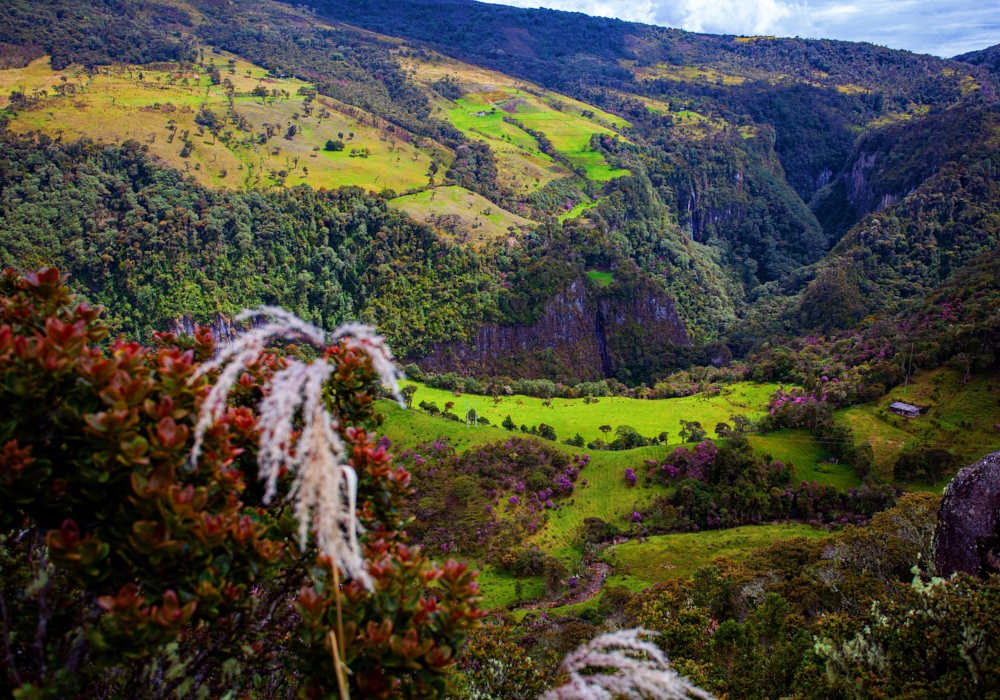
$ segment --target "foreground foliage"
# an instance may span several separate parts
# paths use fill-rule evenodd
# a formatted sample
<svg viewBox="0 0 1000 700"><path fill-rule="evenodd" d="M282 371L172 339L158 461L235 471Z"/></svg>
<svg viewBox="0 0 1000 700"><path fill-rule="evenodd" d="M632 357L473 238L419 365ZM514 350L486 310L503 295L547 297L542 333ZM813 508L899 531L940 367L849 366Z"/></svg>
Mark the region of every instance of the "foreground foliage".
<svg viewBox="0 0 1000 700"><path fill-rule="evenodd" d="M4 678L20 698L207 696L231 692L254 698L331 697L338 692L332 643L336 635L350 670L351 692L367 696L440 697L449 686L450 666L466 632L478 618L475 575L453 559L440 567L407 543L401 514L410 478L373 439L377 376L367 355L346 343L325 348L317 360L334 366L323 397L341 420L340 437L360 478L358 514L365 531L362 544L373 588L351 578L338 587L334 565L310 546L300 552L293 544L296 522L284 498L292 482L287 472L278 481L279 500L266 506L263 486L253 478L260 425L254 408L271 376L287 364L277 354L264 354L239 376L231 405L206 434L197 464L188 463L200 405L206 398L216 375L200 376L197 368L215 352L211 334L201 329L192 339L158 334L154 348L119 342L101 348L106 332L95 309L70 294L57 270L47 269L20 277L8 271L0 281L0 394L0 498Z"/></svg>
<svg viewBox="0 0 1000 700"><path fill-rule="evenodd" d="M637 625L654 632L656 643L682 673L707 690L733 700L779 698L810 700L897 698L997 698L1000 647L996 644L1000 606L1000 578L978 579L960 575L947 580L932 578L933 538L940 499L932 494L911 494L861 527L849 526L827 539L796 538L756 550L743 562L720 556L689 578L669 580L636 594L623 587L607 586L593 603L568 609L563 615L529 612L519 623L506 611L495 611L483 628L473 633L463 664L470 668L469 681L476 688L497 687L487 655L497 652L525 667L537 666L537 677L551 679L564 651L605 632Z"/></svg>

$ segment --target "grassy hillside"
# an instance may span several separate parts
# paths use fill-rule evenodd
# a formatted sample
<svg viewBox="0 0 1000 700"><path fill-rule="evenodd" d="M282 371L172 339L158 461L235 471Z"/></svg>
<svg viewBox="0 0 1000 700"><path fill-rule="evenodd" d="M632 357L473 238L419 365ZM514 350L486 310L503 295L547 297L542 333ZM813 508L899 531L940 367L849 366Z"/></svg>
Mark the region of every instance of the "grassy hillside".
<svg viewBox="0 0 1000 700"><path fill-rule="evenodd" d="M837 419L852 428L857 435L870 442L875 452L878 476L887 481L892 480L892 467L903 451L921 448L941 448L949 450L961 465L972 463L984 455L1000 449L1000 371L996 370L975 375L965 382L962 373L942 368L933 371L921 372L912 377L908 387L897 387L879 401L845 410L837 414ZM895 401L903 401L927 409L918 419L908 419L888 413L888 406ZM913 489L941 491L947 483L946 478L934 484L915 482L908 485Z"/></svg>
<svg viewBox="0 0 1000 700"><path fill-rule="evenodd" d="M681 444L678 434L681 420L700 421L711 436L717 423L727 421L734 415L761 416L769 398L778 387L773 384L742 383L729 386L717 397L696 396L656 401L611 397L601 398L587 405L584 399L552 399L548 407L543 399L525 396L501 397L496 406L490 397L467 395L455 397L452 392L433 388L414 382L408 382L417 387L413 405L422 401L435 402L442 411L446 402L455 402L455 412L462 416L466 403L498 427L509 414L517 427L523 424L529 428L545 423L552 426L560 440L571 438L578 433L588 442L613 436L613 430L622 425L629 425L648 437L658 436L662 432L667 432L669 444ZM606 435L599 428L605 425L611 426L612 432Z"/></svg>
<svg viewBox="0 0 1000 700"><path fill-rule="evenodd" d="M828 462L834 456L825 450L808 430L800 429L784 429L761 435L752 435L747 437L757 453L771 455L774 460L794 465L796 481L815 481L842 489L857 488L862 484L851 465Z"/></svg>
<svg viewBox="0 0 1000 700"><path fill-rule="evenodd" d="M309 105L301 91L312 86L292 78L275 78L267 70L223 52L210 56L203 67L193 65L185 70L155 70L140 66L116 66L89 73L74 65L56 72L45 56L23 68L0 71L0 107L10 104L9 93L19 91L30 98L27 106L17 109L10 128L19 133L34 131L67 141L85 137L116 143L131 139L146 145L152 155L213 187L248 188L306 184L315 188L354 185L369 189L404 190L427 185L431 158L449 160L448 150L436 145L420 150L404 132L376 127L386 125L368 113L323 96ZM219 127L202 125L196 121L203 109L215 114ZM214 66L231 85L212 84L209 71ZM327 141L343 140L344 150L337 152L323 150ZM261 97L250 94L261 87L273 96ZM292 126L296 133L286 139Z"/></svg>
<svg viewBox="0 0 1000 700"><path fill-rule="evenodd" d="M531 221L504 210L478 194L457 186L432 188L413 194L393 199L390 205L405 212L415 219L432 224L449 239L461 243L469 243L474 247L494 239L507 237L523 229L535 225Z"/></svg>
<svg viewBox="0 0 1000 700"><path fill-rule="evenodd" d="M436 112L472 138L485 139L497 153L502 183L509 184L518 195L539 188L551 180L572 175L567 169L541 150L535 138L517 126L504 121L504 117L512 117L532 130L543 132L557 151L573 165L585 168L588 178L603 181L626 175L627 171L611 168L602 155L588 148L592 134L612 134L614 128L627 128L632 125L626 120L592 106L497 72L463 63L435 53L428 55L407 52L400 56L402 64L414 74L415 80L429 90L451 91L440 88L440 81L449 81L460 97L437 95Z"/></svg>

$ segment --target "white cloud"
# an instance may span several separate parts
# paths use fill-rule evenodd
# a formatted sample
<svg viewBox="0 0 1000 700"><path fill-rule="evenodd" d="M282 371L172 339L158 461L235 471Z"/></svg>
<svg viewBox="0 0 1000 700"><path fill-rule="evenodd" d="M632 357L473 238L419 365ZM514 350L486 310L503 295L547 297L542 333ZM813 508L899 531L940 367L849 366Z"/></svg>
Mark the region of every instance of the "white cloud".
<svg viewBox="0 0 1000 700"><path fill-rule="evenodd" d="M768 34L871 42L917 52L948 56L1000 43L1000 0L779 0L485 0L523 7L545 7L646 23L677 27L698 32L729 34Z"/></svg>

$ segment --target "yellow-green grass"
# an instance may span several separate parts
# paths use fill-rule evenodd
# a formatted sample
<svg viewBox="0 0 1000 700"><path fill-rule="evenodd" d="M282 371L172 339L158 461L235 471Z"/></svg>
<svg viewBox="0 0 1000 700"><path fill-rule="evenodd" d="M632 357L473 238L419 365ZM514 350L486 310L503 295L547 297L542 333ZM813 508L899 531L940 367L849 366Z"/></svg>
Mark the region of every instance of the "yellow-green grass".
<svg viewBox="0 0 1000 700"><path fill-rule="evenodd" d="M645 460L659 460L667 455L669 448L659 446L619 452L575 450L589 453L592 461L581 471L576 489L560 508L551 512L546 527L531 540L533 544L559 555L574 556L570 551L582 539L584 519L596 517L622 528L627 528L633 512L649 505L656 496L669 494L669 489L656 485L629 487L625 479L625 470L630 467L641 476L646 469ZM581 484L584 478L588 484Z"/></svg>
<svg viewBox="0 0 1000 700"><path fill-rule="evenodd" d="M829 532L803 524L773 524L771 525L745 526L736 528L654 536L645 541L635 540L606 549L604 558L620 572L624 569L628 573L621 578L633 590L674 579L690 577L698 568L710 564L714 558L723 556L741 561L756 549L768 546L776 541L802 537L822 539L830 536Z"/></svg>
<svg viewBox="0 0 1000 700"><path fill-rule="evenodd" d="M604 181L627 175L629 171L610 167L602 154L590 149L590 137L596 133L610 135L616 133L599 122L597 117L589 118L581 115L586 107L574 110L561 98L547 101L520 90L493 90L472 93L454 102L445 112L446 117L459 129L495 141L502 142L520 155L546 161L551 159L540 151L537 141L526 132L503 120L505 116L511 116L500 107L513 101L516 106L513 116L527 127L545 133L557 151L576 166L586 167L588 178ZM563 109L556 109L554 103Z"/></svg>
<svg viewBox="0 0 1000 700"><path fill-rule="evenodd" d="M415 219L422 221L433 221L442 216L457 217L459 222L454 231L446 230L441 233L462 243L470 242L474 245L493 239L509 236L511 227L517 230L535 225L531 221L503 209L478 194L457 186L436 188L397 198L391 201L392 206L404 211Z"/></svg>
<svg viewBox="0 0 1000 700"><path fill-rule="evenodd" d="M621 425L630 425L648 438L667 431L669 444L679 445L680 420L700 421L711 437L718 422L727 422L732 415L746 415L752 418L761 416L771 395L778 388L776 384L745 382L727 386L719 396L709 397L701 395L661 400L647 400L613 397L601 398L589 405L582 399L551 399L551 406L545 406L542 399L525 396L502 397L496 406L490 397L467 395L456 398L451 391L436 389L420 383L406 382L417 387L413 405L424 401L436 403L443 411L445 402L455 401L455 412L463 416L466 402L475 407L479 416L485 416L494 425L500 425L508 414L517 426L524 424L529 428L545 423L553 427L560 440L570 438L579 433L588 443L600 438L614 439L614 433L604 434L598 429L605 424L615 429Z"/></svg>
<svg viewBox="0 0 1000 700"><path fill-rule="evenodd" d="M646 486L628 487L625 477L625 468L631 467L641 474L646 460L662 459L671 448L660 446L617 452L588 450L551 442L494 427L466 427L465 423L452 421L413 410L405 411L385 401L378 406L385 419L380 432L390 438L394 453L443 438L460 452L475 446L516 437L533 439L548 447L562 450L570 454L591 454L590 464L581 471L576 489L570 498L564 499L562 507L550 513L549 522L531 541L545 550L565 554L579 539L584 518L597 517L620 526L626 526L633 510L648 505L656 495L668 493L668 489L660 486Z"/></svg>
<svg viewBox="0 0 1000 700"><path fill-rule="evenodd" d="M579 217L584 212L597 206L598 202L590 201L583 201L575 206L569 211L558 216L558 220L562 222Z"/></svg>
<svg viewBox="0 0 1000 700"><path fill-rule="evenodd" d="M295 93L307 84L297 80L269 78L264 69L224 53L212 57L225 79L229 79L240 96L234 99L235 111L245 118L249 133L260 134L268 123L278 132L264 145L243 143L250 134L227 122L220 133L230 132L231 138L217 139L194 122L202 106L225 118L229 102L222 86L212 86L204 68L175 74L136 67L103 68L91 77L76 66L54 72L45 57L22 69L0 71L0 107L14 88L30 95L43 89L49 93L31 109L20 111L10 127L16 132L37 131L68 141L83 137L117 144L130 138L146 145L151 155L196 177L203 184L213 187L271 187L282 181L289 186L305 183L318 188L351 185L380 190L385 187L400 190L427 185L431 155L408 144L393 144L385 132L357 121L332 101L320 97L310 118L305 116L304 98ZM258 85L287 92L291 97L261 99L247 96ZM336 140L338 132L345 135L346 151L335 153L321 150L327 140ZM56 86L71 85L78 91L72 98L55 96ZM351 157L350 149L369 149L369 158ZM184 131L194 150L183 159ZM292 124L300 131L292 140L282 138ZM446 162L451 156L439 146L434 153ZM328 116L320 120L321 101L329 105Z"/></svg>
<svg viewBox="0 0 1000 700"><path fill-rule="evenodd" d="M499 185L523 195L529 194L556 179L571 176L570 171L539 150L536 141L520 129L502 121L503 112L491 114L487 117L471 116L480 111L490 112L492 105L486 98L503 99L527 86L510 76L459 62L432 52L427 60L409 56L400 56L400 60L416 82L424 86L434 106L435 116L449 120L471 138L486 141L496 155ZM444 78L451 78L470 93L458 102L449 101L432 90L433 83Z"/></svg>
<svg viewBox="0 0 1000 700"><path fill-rule="evenodd" d="M607 181L630 174L627 170L610 166L601 153L590 149L590 139L593 134L613 135L615 132L569 109L563 101L558 102L564 109L560 111L536 99L526 99L527 104L519 104L516 108L515 118L529 128L545 134L557 151L574 165L584 167L589 179L600 181Z"/></svg>
<svg viewBox="0 0 1000 700"><path fill-rule="evenodd" d="M842 490L859 487L862 483L851 466L846 464L836 464L820 461L829 459L834 456L825 450L807 429L783 429L766 434L749 436L750 443L758 454L768 454L776 460L794 465L796 481L817 482L835 487Z"/></svg>
<svg viewBox="0 0 1000 700"><path fill-rule="evenodd" d="M830 536L826 531L799 524L782 524L778 525L748 526L718 531L655 536L644 542L634 540L607 550L603 558L625 572L612 574L605 580L604 587L623 587L634 593L638 593L657 584L676 579L690 578L698 568L711 564L715 558L724 556L738 561L745 560L754 550L768 546L774 542L799 537L822 539ZM559 616L576 616L586 611L596 609L602 594L598 593L594 598L580 603L547 609L546 613ZM522 619L528 611L519 611L515 616Z"/></svg>
<svg viewBox="0 0 1000 700"><path fill-rule="evenodd" d="M655 80L664 79L679 82L696 82L716 84L721 81L725 85L730 86L741 85L747 80L744 76L726 74L709 67L685 66L676 66L668 64L658 64L653 66L641 66L635 65L629 66L638 80Z"/></svg>
<svg viewBox="0 0 1000 700"><path fill-rule="evenodd" d="M966 383L962 374L947 368L915 373L906 387L898 386L877 402L851 408L837 413L835 419L854 430L857 438L866 440L872 445L876 458L876 474L885 481L892 481L892 468L901 453L907 449L923 447L948 449L957 457L960 465L970 464L985 455L1000 449L1000 433L993 428L1000 423L1000 371L994 370L972 376ZM902 401L929 409L918 418L908 419L888 413L888 406L895 401ZM910 483L902 486L912 489L940 491L946 483L946 478L935 484Z"/></svg>
<svg viewBox="0 0 1000 700"><path fill-rule="evenodd" d="M505 606L519 602L516 588L518 580L505 570L494 567L487 567L480 570L478 580L483 597L481 607L488 609ZM541 597L544 593L544 581L539 577L520 579L522 589L521 594L521 600L527 601Z"/></svg>
<svg viewBox="0 0 1000 700"><path fill-rule="evenodd" d="M386 417L380 431L392 441L392 450L397 453L421 444L444 438L460 452L475 446L516 437L525 437L537 440L547 447L560 449L570 454L590 453L590 463L581 471L576 490L559 509L549 512L549 522L531 541L546 550L565 554L579 539L584 518L597 517L624 527L633 511L649 503L656 495L668 493L668 489L658 486L639 486L630 488L625 481L625 468L631 467L641 474L645 459L663 459L670 447L646 447L618 452L590 451L492 427L467 428L464 424L412 410L406 411L384 401L378 409Z"/></svg>
<svg viewBox="0 0 1000 700"><path fill-rule="evenodd" d="M621 118L584 103L497 72L463 63L432 52L426 52L424 57L399 55L399 60L417 83L423 85L435 104L435 114L450 121L457 127L471 136L487 140L495 151L506 153L499 161L500 179L520 192L537 189L553 179L568 176L569 172L541 153L535 140L523 131L503 121L505 114L499 107L513 99L520 104L514 116L532 128L544 131L559 152L577 166L585 166L590 178L603 181L626 175L629 171L610 168L601 154L589 151L589 140L593 133L612 134L615 127L631 127L630 123ZM448 101L433 91L433 84L445 78L454 80L467 94L457 101Z"/></svg>
<svg viewBox="0 0 1000 700"><path fill-rule="evenodd" d="M610 271L589 270L586 274L589 278L602 287L607 287L611 285L614 279L614 273Z"/></svg>

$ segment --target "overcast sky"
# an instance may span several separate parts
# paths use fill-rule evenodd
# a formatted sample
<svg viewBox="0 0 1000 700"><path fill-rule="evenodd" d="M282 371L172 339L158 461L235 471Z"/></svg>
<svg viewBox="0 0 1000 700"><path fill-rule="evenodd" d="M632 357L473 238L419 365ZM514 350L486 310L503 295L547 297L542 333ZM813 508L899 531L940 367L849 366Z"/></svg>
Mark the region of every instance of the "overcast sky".
<svg viewBox="0 0 1000 700"><path fill-rule="evenodd" d="M1000 0L614 0L485 0L522 7L546 7L685 29L697 32L731 34L759 34L866 41L895 48L948 57L1000 43Z"/></svg>

